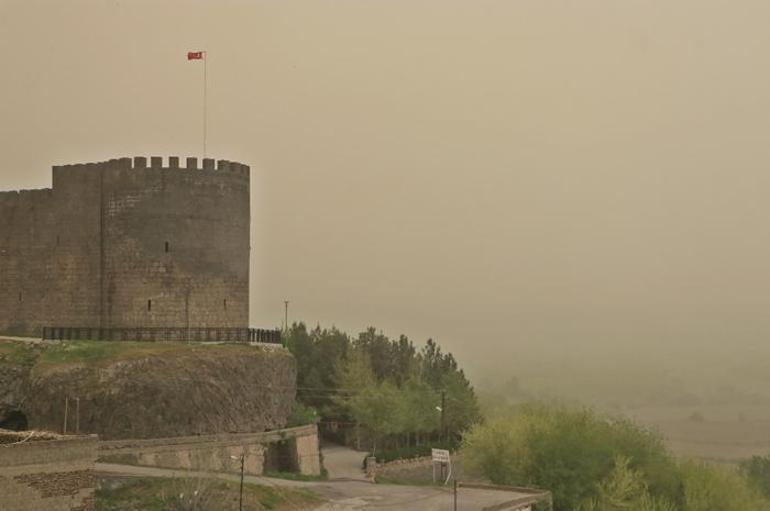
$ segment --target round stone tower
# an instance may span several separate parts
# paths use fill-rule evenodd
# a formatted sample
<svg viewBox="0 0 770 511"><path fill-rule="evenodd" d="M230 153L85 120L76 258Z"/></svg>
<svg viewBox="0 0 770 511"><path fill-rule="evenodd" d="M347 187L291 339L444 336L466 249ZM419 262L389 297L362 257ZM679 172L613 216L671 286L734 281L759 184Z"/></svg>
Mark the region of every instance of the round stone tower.
<svg viewBox="0 0 770 511"><path fill-rule="evenodd" d="M200 168L196 158L187 158L184 167L180 167L178 158L170 157L166 167L160 157L149 158L135 157L107 162L101 170L102 271L100 295L101 328L150 327L248 327L250 223L249 167L223 160L204 159Z"/></svg>

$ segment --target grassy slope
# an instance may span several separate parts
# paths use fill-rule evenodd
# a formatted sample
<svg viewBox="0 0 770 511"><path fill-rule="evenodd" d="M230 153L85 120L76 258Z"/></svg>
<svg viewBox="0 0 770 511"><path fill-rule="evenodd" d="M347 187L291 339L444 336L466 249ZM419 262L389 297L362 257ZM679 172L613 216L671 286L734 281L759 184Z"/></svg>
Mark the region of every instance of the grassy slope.
<svg viewBox="0 0 770 511"><path fill-rule="evenodd" d="M36 355L34 348L22 342L0 339L0 363L4 363L21 364L34 362Z"/></svg>
<svg viewBox="0 0 770 511"><path fill-rule="evenodd" d="M173 342L124 342L92 341L65 341L56 343L31 345L17 341L0 339L0 366L4 363L16 365L23 364L34 364L36 373L62 366L80 364L90 366L108 365L117 361L133 359L159 354L203 350L227 350L233 352L258 349L251 346L230 344L208 344ZM274 352L265 350L266 355ZM276 351L275 356L281 356Z"/></svg>

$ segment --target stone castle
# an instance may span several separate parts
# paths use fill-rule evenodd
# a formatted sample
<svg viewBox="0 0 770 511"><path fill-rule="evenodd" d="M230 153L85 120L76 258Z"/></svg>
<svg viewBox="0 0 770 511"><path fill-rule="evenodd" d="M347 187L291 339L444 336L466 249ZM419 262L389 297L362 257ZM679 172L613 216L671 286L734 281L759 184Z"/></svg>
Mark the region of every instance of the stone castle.
<svg viewBox="0 0 770 511"><path fill-rule="evenodd" d="M187 158L183 168L178 157L169 157L165 165L162 157L118 158L104 162L53 167L52 189L0 192L0 334L39 336L45 326L109 329L152 328L248 328L250 232L250 178L248 165L222 160Z"/></svg>

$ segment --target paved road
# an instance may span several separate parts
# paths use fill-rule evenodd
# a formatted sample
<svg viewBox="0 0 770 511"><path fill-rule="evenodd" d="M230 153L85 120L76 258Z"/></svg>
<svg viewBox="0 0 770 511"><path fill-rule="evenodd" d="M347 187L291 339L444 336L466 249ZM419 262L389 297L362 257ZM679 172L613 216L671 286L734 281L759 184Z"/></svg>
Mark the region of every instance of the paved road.
<svg viewBox="0 0 770 511"><path fill-rule="evenodd" d="M324 481L314 482L294 481L266 477L246 476L245 482L276 487L299 487L309 489L328 501L314 511L370 511L374 510L389 511L447 511L452 509L453 497L450 489L441 487L374 484L362 481ZM183 471L179 470L96 463L97 472L107 474L142 477L203 477L218 478L238 481L240 476L231 474ZM468 489L462 488L459 493L457 509L461 511L479 511L486 507L508 501L526 495L500 491Z"/></svg>
<svg viewBox="0 0 770 511"><path fill-rule="evenodd" d="M327 471L329 480L353 480L368 481L365 476L362 466L365 453L357 451L343 446L333 444L329 444L322 447L323 464Z"/></svg>

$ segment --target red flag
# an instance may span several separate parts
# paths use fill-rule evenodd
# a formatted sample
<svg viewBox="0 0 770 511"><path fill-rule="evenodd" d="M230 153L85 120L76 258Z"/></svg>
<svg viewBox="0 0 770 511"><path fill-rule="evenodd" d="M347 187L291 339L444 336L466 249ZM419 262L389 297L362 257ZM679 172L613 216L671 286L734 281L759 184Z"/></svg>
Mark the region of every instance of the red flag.
<svg viewBox="0 0 770 511"><path fill-rule="evenodd" d="M196 60L203 59L204 57L204 52L202 51L199 51L195 52L188 52L187 55L187 59L190 60Z"/></svg>

